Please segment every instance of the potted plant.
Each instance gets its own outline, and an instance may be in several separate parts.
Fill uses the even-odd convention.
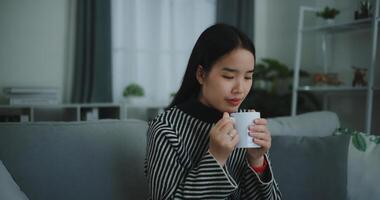
[[[144,95],[144,89],[139,85],[135,83],[130,83],[132,84],[127,85],[124,90],[123,92],[123,96],[125,97],[127,103],[132,104],[136,104],[139,102],[141,102],[141,100]]]
[[[256,64],[254,71],[254,75],[253,79],[255,83],[255,88],[266,90],[270,92],[275,94],[279,93],[283,93],[287,90],[293,75],[293,70],[290,70],[288,66],[282,63],[275,59],[268,58],[264,58],[261,63]],[[307,77],[310,75],[305,71],[300,69],[300,77]]]
[[[291,102],[292,98],[292,81],[294,70],[290,69],[287,65],[275,59],[265,58],[261,62],[255,65],[254,69],[253,78],[254,86],[246,97],[241,106],[242,109],[254,109],[261,112],[262,116],[269,117],[273,117],[290,115]],[[298,96],[299,108],[300,113],[318,110],[321,108],[319,101],[312,93],[306,92],[300,92]],[[308,72],[301,70],[299,72],[300,78],[307,78],[310,76]]]
[[[330,24],[333,23],[333,19],[335,19],[335,18],[340,12],[340,11],[334,8],[329,8],[331,7],[326,6],[324,9],[316,13],[316,16],[319,17],[324,18],[322,19],[328,20],[326,21]]]

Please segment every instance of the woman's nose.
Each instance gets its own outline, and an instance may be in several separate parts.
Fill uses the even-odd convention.
[[[236,80],[234,84],[234,85],[232,92],[234,93],[239,93],[237,94],[242,93],[243,93],[243,82],[240,80]]]

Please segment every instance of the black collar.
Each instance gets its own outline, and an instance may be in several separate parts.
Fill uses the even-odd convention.
[[[205,105],[198,100],[194,98],[192,98],[186,102],[177,106],[179,109],[195,118],[199,119],[208,123],[215,123],[221,119],[223,115],[223,113],[214,108]]]

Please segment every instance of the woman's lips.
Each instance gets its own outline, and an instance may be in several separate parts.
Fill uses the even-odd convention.
[[[240,104],[241,100],[239,99],[228,99],[226,100],[230,105],[234,106],[238,106]]]

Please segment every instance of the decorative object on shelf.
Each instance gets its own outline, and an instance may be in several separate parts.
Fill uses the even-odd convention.
[[[326,6],[324,9],[316,13],[316,16],[319,17],[320,17],[326,20],[328,24],[333,24],[334,22],[335,17],[340,13],[340,11],[334,8],[329,8],[331,7]]]
[[[360,19],[364,19],[367,18],[372,17],[372,6],[369,0],[364,0],[360,2],[360,7],[358,11],[355,11],[354,15],[354,19],[356,20]]]
[[[313,76],[313,81],[314,85],[320,86],[325,85],[330,85],[337,86],[342,84],[343,83],[340,79],[339,81],[338,74],[336,73],[315,73]]]
[[[289,85],[290,80],[293,74],[293,70],[290,70],[287,65],[275,59],[269,58],[264,58],[261,63],[256,64],[254,71],[253,78],[255,88],[260,89],[266,90],[274,94],[287,92]],[[307,77],[310,75],[306,71],[302,70],[300,72],[300,77]]]
[[[58,88],[50,87],[7,87],[3,89],[3,92],[8,99],[9,103],[9,105],[57,105],[59,102],[59,90]]]
[[[131,104],[136,105],[140,102],[141,102],[142,97],[145,95],[144,90],[141,86],[135,83],[132,83],[125,87],[125,88],[123,92],[123,96],[125,97],[127,103]]]
[[[366,82],[365,77],[367,70],[366,68],[359,68],[354,66],[352,67],[354,70],[354,78],[352,82],[352,85],[353,87],[358,86],[367,86],[367,80]]]

